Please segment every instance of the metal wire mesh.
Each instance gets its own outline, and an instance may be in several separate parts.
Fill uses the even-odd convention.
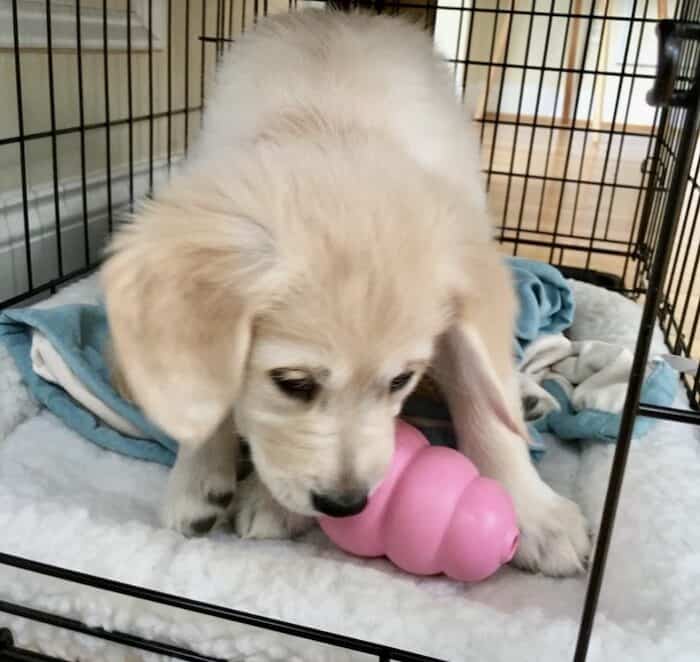
[[[440,2],[352,3],[394,13],[413,14],[435,33],[437,46],[454,69],[456,86],[480,126],[485,172],[500,239],[512,253],[542,258],[559,265],[611,272],[618,288],[634,293],[643,291],[637,270],[647,256],[639,229],[642,194],[647,184],[654,113],[642,101],[653,75],[648,53],[660,7],[651,0],[632,0],[614,5],[598,0],[447,0]],[[22,224],[5,230],[14,247],[9,254],[15,265],[0,298],[8,303],[51,287],[97,262],[105,237],[124,210],[153,189],[155,180],[186,154],[200,123],[190,121],[193,115],[201,116],[208,76],[230,40],[256,23],[259,14],[296,8],[292,0],[264,1],[187,0],[177,3],[168,0],[157,46],[152,1],[142,19],[148,37],[138,54],[132,42],[136,20],[131,0],[122,3],[127,22],[123,51],[111,45],[108,0],[102,0],[101,44],[83,44],[81,4],[76,2],[74,59],[77,107],[72,119],[57,120],[55,54],[51,41],[52,6],[46,3],[46,82],[48,114],[43,125],[27,129],[19,11],[13,11],[14,62],[16,95],[16,131],[0,137],[0,148],[13,149],[21,181],[16,186],[22,197]],[[75,167],[83,205],[65,212],[60,205],[67,168],[62,157],[72,138],[79,137],[79,167]],[[53,180],[53,211],[42,219],[32,219],[32,190]],[[30,153],[34,145],[50,140],[50,167]],[[90,195],[93,175],[103,179],[99,202]],[[65,236],[82,225],[80,245]],[[100,81],[94,73],[96,54],[101,56]],[[83,62],[89,57],[91,70],[87,83]],[[128,189],[112,182],[123,182],[125,169]]]
[[[14,118],[6,112],[0,124],[0,160],[6,168],[0,192],[3,197],[4,218],[0,217],[0,262],[6,266],[0,276],[0,300],[6,306],[50,290],[69,279],[86,272],[98,263],[105,240],[115,223],[168,174],[170,168],[186,154],[200,127],[191,119],[201,115],[206,79],[215,61],[201,36],[214,28],[211,13],[207,16],[208,1],[160,2],[158,16],[154,15],[154,2],[76,2],[71,6],[46,1],[43,31],[32,19],[33,8],[13,0],[9,32],[12,42],[14,97],[6,100],[8,108],[15,108]],[[59,43],[55,43],[55,28],[68,24],[71,31],[62,30]],[[233,3],[228,3],[231,29]],[[29,49],[38,45],[39,53]]]
[[[653,111],[640,112],[637,107],[653,75],[643,57],[659,13],[656,5],[648,2],[615,3],[573,0],[566,2],[498,2],[492,7],[474,3],[465,53],[454,54],[453,63],[462,66],[462,90],[469,99],[481,87],[474,119],[480,122],[487,181],[499,222],[499,237],[514,253],[540,257],[559,265],[608,271],[618,278],[618,288],[634,292],[637,288],[632,261],[639,254],[636,232],[646,177],[640,166],[649,148],[654,120]],[[485,28],[492,23],[487,54],[473,42],[473,26],[480,22]],[[479,85],[479,71],[486,80],[485,88]]]
[[[697,147],[697,140],[693,140],[690,152],[691,165],[682,201],[678,226],[672,249],[668,268],[661,291],[658,314],[661,329],[672,353],[685,357],[698,356],[700,348],[697,333],[700,314],[698,280],[700,229],[698,225],[699,201],[698,176],[700,172],[700,152]],[[650,165],[648,182],[649,194],[642,208],[638,232],[639,261],[638,276],[639,291],[645,292],[648,284],[648,268],[661,240],[663,215],[669,204],[669,181],[682,147],[683,131],[687,118],[687,108],[682,105],[662,110],[658,120],[658,130],[647,160]],[[693,86],[693,78],[698,56],[697,44],[693,41],[685,41],[682,47],[676,86],[677,93],[689,93]],[[682,378],[687,388],[692,407],[700,405],[699,381],[696,374],[689,368]],[[700,21],[700,6],[696,3],[685,3],[678,8],[677,20],[692,24]]]

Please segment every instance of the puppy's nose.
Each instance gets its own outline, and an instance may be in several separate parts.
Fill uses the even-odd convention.
[[[314,492],[311,493],[313,507],[319,512],[332,517],[345,517],[355,515],[361,512],[365,507],[367,503],[367,492],[361,491],[351,491],[343,493],[327,493],[321,494]]]

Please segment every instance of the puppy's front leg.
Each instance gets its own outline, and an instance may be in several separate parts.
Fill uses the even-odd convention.
[[[276,501],[254,471],[242,481],[237,492],[234,507],[234,526],[237,534],[242,538],[265,539],[280,539],[292,537],[303,533],[310,529],[314,522],[313,518],[293,513],[282,506]]]
[[[239,442],[232,421],[228,418],[210,439],[195,449],[181,447],[178,453],[177,462],[170,473],[162,516],[165,525],[175,529],[189,536],[205,534],[217,524],[225,519],[234,497],[239,448]]]
[[[484,348],[475,347],[480,341],[457,329],[448,333],[441,344],[437,365],[441,385],[448,401],[460,448],[476,465],[482,474],[502,483],[513,498],[521,531],[521,538],[514,562],[520,567],[554,576],[571,575],[583,570],[590,546],[586,523],[577,505],[554,492],[540,477],[530,459],[525,437],[526,433],[513,399],[516,394],[507,395],[507,386],[493,382],[498,378],[482,365]]]

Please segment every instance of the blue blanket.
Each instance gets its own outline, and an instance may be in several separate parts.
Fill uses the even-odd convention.
[[[520,358],[525,347],[541,335],[560,333],[571,327],[575,310],[573,293],[560,271],[549,264],[523,258],[511,257],[507,261],[510,266],[519,306],[515,335],[515,350],[516,358]]]
[[[109,336],[105,311],[102,306],[74,304],[45,309],[31,308],[9,310],[0,315],[0,339],[9,350],[27,386],[37,400],[79,434],[104,448],[140,459],[172,465],[176,456],[177,444],[144,416],[137,407],[121,398],[111,384],[104,352]],[[76,376],[94,395],[144,433],[144,438],[128,437],[113,429],[77,403],[60,387],[42,379],[33,371],[30,355],[32,332],[35,328],[44,334]]]
[[[172,465],[176,457],[177,443],[142,415],[139,409],[119,396],[111,384],[104,352],[109,333],[103,306],[83,305],[65,305],[52,308],[13,309],[0,314],[0,338],[12,355],[25,382],[37,400],[85,438],[105,448],[140,459]],[[508,259],[520,306],[514,342],[516,355],[520,356],[527,344],[543,333],[560,333],[571,325],[574,312],[574,302],[570,288],[558,270],[546,264],[520,258]],[[30,354],[32,334],[35,328],[44,334],[76,376],[97,398],[143,433],[143,438],[125,436],[107,425],[77,403],[61,388],[39,377],[32,369]],[[421,427],[432,443],[454,445],[454,435],[449,425],[449,413],[442,403],[418,395],[409,399],[404,412],[407,416],[431,419],[439,424]],[[541,452],[539,426],[529,426],[534,441],[532,455],[537,458]],[[568,410],[565,405],[557,421],[558,426],[566,426]],[[606,433],[620,418],[614,414],[612,419],[606,419]],[[589,419],[579,418],[578,423]]]
[[[620,423],[620,414],[596,409],[575,410],[561,385],[554,380],[545,380],[542,387],[552,395],[560,407],[559,411],[553,411],[530,424],[529,428],[532,435],[539,440],[539,433],[549,433],[564,441],[576,440],[585,438],[614,444],[617,440]],[[640,396],[640,402],[655,406],[668,407],[673,404],[678,390],[679,382],[678,373],[667,363],[661,360],[652,368],[643,385]],[[644,436],[655,423],[654,419],[638,416],[635,421],[633,431],[635,437]]]

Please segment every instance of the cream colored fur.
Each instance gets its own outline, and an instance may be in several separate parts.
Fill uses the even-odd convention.
[[[574,504],[553,493],[539,478],[529,459],[511,355],[515,302],[508,275],[494,247],[474,136],[426,33],[395,18],[308,12],[265,20],[235,45],[221,69],[206,113],[204,133],[185,169],[116,236],[102,275],[119,368],[129,392],[151,418],[181,442],[182,449],[171,479],[165,512],[167,523],[188,533],[205,530],[224,515],[233,514],[239,534],[255,537],[281,536],[303,530],[316,511],[311,494],[367,493],[379,481],[392,455],[394,419],[408,393],[429,365],[446,392],[463,450],[484,473],[504,482],[516,502],[523,536],[516,563],[555,575],[581,571],[589,546],[585,522]],[[312,379],[318,390],[310,403],[288,395],[271,379],[274,371]],[[238,434],[249,441],[256,472],[242,483],[233,498]],[[390,393],[391,380],[409,370],[413,375],[404,388]]]

